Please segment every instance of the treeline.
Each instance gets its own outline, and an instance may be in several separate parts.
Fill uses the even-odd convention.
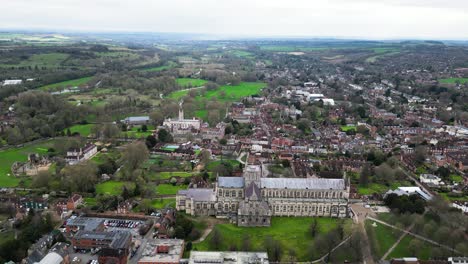
[[[29,91],[20,94],[17,98],[13,99],[11,103],[14,107],[15,121],[15,125],[6,129],[2,136],[6,140],[8,144],[13,145],[22,143],[44,137],[52,137],[63,131],[63,130],[79,120],[83,117],[78,107],[69,104],[59,97],[55,97],[47,93],[40,91]]]

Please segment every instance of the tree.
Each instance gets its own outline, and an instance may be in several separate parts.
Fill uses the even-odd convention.
[[[147,136],[147,137],[145,141],[145,143],[148,149],[150,149],[154,148],[157,143],[157,139],[152,135],[151,135]]]
[[[371,175],[369,163],[368,165],[366,162],[362,168],[360,175],[359,184],[364,187],[366,187],[367,186],[369,182],[369,178]]]
[[[417,256],[419,253],[422,247],[422,242],[418,239],[415,238],[411,240],[408,246],[408,249],[412,256]]]
[[[251,250],[251,240],[249,235],[248,234],[244,234],[242,238],[241,249],[243,251],[247,252]]]
[[[422,145],[415,147],[414,156],[415,162],[419,165],[423,164],[425,162],[427,155],[427,148],[424,146],[420,146]]]
[[[69,191],[69,192],[73,192],[77,191],[82,192],[94,191],[94,187],[97,182],[97,167],[94,163],[90,162],[84,162],[74,165],[66,166],[62,171],[63,178],[62,182]]]
[[[206,165],[207,164],[208,164],[211,159],[211,155],[210,151],[209,151],[205,149],[203,150],[199,153],[199,158],[202,163]]]
[[[172,136],[169,132],[164,129],[160,129],[158,132],[158,140],[165,143],[171,142],[173,141],[173,137]]]
[[[37,175],[34,178],[33,176],[32,186],[35,188],[48,188],[51,175],[49,171],[39,171]]]
[[[220,250],[221,248],[221,244],[223,239],[222,236],[221,232],[215,227],[213,230],[213,232],[209,242],[213,249],[214,248],[216,250]]]
[[[281,260],[282,253],[282,249],[281,244],[279,241],[275,240],[270,236],[267,236],[264,243],[266,249],[270,260],[277,262]]]
[[[317,234],[320,228],[319,229],[319,224],[316,218],[315,217],[309,228],[309,232],[313,238],[314,237],[317,235]]]
[[[164,116],[162,112],[158,110],[159,111],[155,111],[150,114],[150,119],[151,119],[153,124],[157,126],[158,125],[162,125],[162,124],[164,120]]]
[[[130,174],[134,172],[135,170],[139,169],[142,163],[148,159],[149,155],[148,149],[147,149],[146,145],[141,142],[136,142],[128,145],[127,146],[124,150],[122,154],[122,160],[126,168]]]
[[[148,130],[148,128],[146,124],[143,124],[141,127],[141,131],[143,132],[147,132]]]

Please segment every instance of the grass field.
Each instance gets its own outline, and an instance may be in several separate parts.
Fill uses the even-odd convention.
[[[248,58],[253,58],[253,54],[247,51],[241,50],[233,50],[229,52],[234,55],[234,56]]]
[[[102,194],[119,195],[122,193],[122,189],[125,184],[130,190],[134,189],[135,184],[132,182],[109,181],[107,181],[107,182],[101,183],[96,185],[96,194]]]
[[[93,197],[86,197],[83,199],[87,207],[88,206],[93,206],[97,205],[97,199]]]
[[[219,87],[215,90],[209,91],[206,92],[205,96],[198,95],[194,98],[199,101],[203,98],[209,99],[214,97],[223,102],[231,102],[238,101],[245,97],[258,94],[266,85],[265,83],[243,82],[238,85],[224,85]],[[188,95],[189,90],[184,90],[182,91],[177,91],[172,93],[167,97],[174,99],[179,99],[184,96]]]
[[[207,171],[211,171],[215,170],[218,165],[219,165],[223,162],[227,162],[231,164],[234,167],[238,166],[240,163],[239,161],[235,160],[226,160],[220,161],[222,160],[215,160],[217,161],[212,161],[207,164],[206,169]]]
[[[367,220],[365,223],[365,227],[369,237],[369,241],[371,245],[371,249],[375,257],[381,258],[385,253],[397,240],[401,233],[400,231],[396,231],[391,228],[378,223],[374,226],[372,225],[373,221]]]
[[[202,79],[188,78],[178,78],[177,77],[176,82],[179,86],[187,88],[194,87],[199,87],[204,85],[207,81]]]
[[[156,190],[156,194],[161,195],[173,195],[177,194],[177,191],[187,189],[188,186],[186,185],[178,185],[174,186],[170,184],[160,184],[154,189]]]
[[[6,63],[0,59],[0,67],[29,67],[33,68],[37,66],[41,69],[44,67],[49,68],[55,68],[59,67],[62,62],[70,56],[68,54],[60,53],[45,53],[41,54],[35,54],[26,59],[18,61],[19,63],[12,64]]]
[[[177,171],[175,172],[159,172],[155,174],[155,177],[157,177],[161,179],[169,179],[173,177],[180,177],[185,178],[193,176],[195,173],[181,171]]]
[[[439,82],[441,83],[450,84],[454,84],[458,81],[461,84],[468,83],[468,78],[447,78],[443,79],[440,79]]]
[[[173,62],[170,62],[166,65],[155,67],[148,68],[144,69],[144,71],[149,72],[156,72],[165,70],[173,68],[177,66],[177,64]]]
[[[152,130],[154,130],[154,126],[150,125],[147,125],[147,129],[149,129],[145,132],[141,131],[141,126],[135,126],[131,128],[132,129],[121,133],[124,134],[126,133],[129,137],[134,138],[138,138],[145,137],[145,138],[153,133]],[[137,130],[140,129],[140,131]]]
[[[410,243],[414,238],[411,236],[406,235],[400,242],[389,255],[387,259],[398,258],[409,257],[407,256],[418,257],[419,259],[428,260],[431,256],[431,250],[432,246],[430,244],[421,242],[422,246],[418,253],[416,251],[416,255],[412,252],[410,250]]]
[[[82,137],[86,137],[90,135],[93,127],[95,126],[92,124],[78,124],[69,128],[71,133],[79,133]],[[67,132],[67,128],[63,131],[66,133]]]
[[[82,77],[84,78],[74,79],[70,80],[52,84],[46,85],[39,88],[41,90],[47,91],[52,90],[59,88],[65,88],[74,87],[86,84],[90,81],[92,77]]]
[[[287,255],[290,248],[296,251],[298,260],[303,261],[310,260],[308,252],[310,247],[314,240],[308,231],[313,219],[306,217],[289,218],[285,217],[272,217],[271,227],[241,227],[231,224],[219,224],[215,227],[220,231],[222,238],[222,242],[220,246],[220,250],[229,250],[230,245],[237,245],[237,248],[241,248],[241,244],[244,237],[248,235],[251,241],[252,251],[264,251],[264,241],[269,236],[281,242],[284,254],[283,259],[288,259]],[[338,220],[330,218],[317,218],[319,225],[319,233],[322,234],[328,232],[337,226]],[[210,240],[214,232],[211,232],[209,236],[202,242],[193,245],[193,250],[205,251],[214,250],[210,244]],[[351,222],[347,220],[346,225],[350,226]]]
[[[342,126],[340,127],[341,131],[346,132],[352,130],[356,130],[356,126]]]
[[[163,209],[169,207],[175,207],[176,199],[174,198],[163,198],[161,199],[157,199],[153,200],[151,204],[154,209]]]
[[[401,186],[411,186],[413,185],[409,182],[404,181],[400,182],[399,181],[395,181],[389,186],[387,186],[383,184],[375,183],[371,183],[366,187],[358,186],[358,193],[362,195],[371,195],[374,193],[384,193],[389,190],[391,189],[393,190]]]
[[[49,140],[44,142],[33,144],[18,148],[14,147],[10,149],[0,151],[0,187],[14,187],[19,185],[20,179],[15,177],[11,175],[11,167],[14,162],[19,161],[23,162],[27,160],[27,155],[34,153],[45,154],[49,148],[53,146],[53,140]]]

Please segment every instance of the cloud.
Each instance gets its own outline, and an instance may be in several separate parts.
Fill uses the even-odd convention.
[[[174,0],[167,1],[155,0],[135,0],[131,1],[113,0],[13,0],[0,0],[0,5],[4,11],[0,17],[0,27],[8,28],[100,31],[132,31],[202,33],[239,36],[326,36],[376,38],[420,38],[443,39],[468,39],[468,1],[462,0],[445,1],[441,0],[319,0]]]

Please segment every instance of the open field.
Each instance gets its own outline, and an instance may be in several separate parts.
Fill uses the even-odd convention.
[[[431,255],[432,246],[429,244],[422,241],[421,242],[422,247],[421,248],[418,252],[412,252],[410,247],[410,243],[414,238],[410,236],[406,235],[400,242],[389,255],[387,259],[397,258],[401,258],[409,256],[417,257],[420,259],[426,260],[430,259]]]
[[[173,68],[177,66],[177,64],[173,62],[170,62],[166,65],[165,65],[154,67],[142,69],[144,70],[142,71],[153,72],[161,71]]]
[[[198,95],[194,98],[199,101],[203,98],[209,99],[214,97],[223,102],[232,102],[241,100],[242,98],[257,94],[267,85],[265,83],[255,82],[243,82],[238,85],[225,85],[218,87],[218,89],[206,92],[205,96]],[[189,90],[184,90],[182,91],[177,91],[172,93],[167,97],[174,99],[180,99],[180,98],[188,95]]]
[[[154,209],[163,209],[168,207],[172,207],[175,208],[176,199],[174,198],[160,198],[153,200],[151,204]]]
[[[235,160],[226,160],[220,161],[222,160],[215,160],[217,161],[212,161],[207,164],[206,169],[207,171],[211,171],[215,170],[217,166],[224,162],[229,163],[234,167],[239,165],[240,163],[239,161]]]
[[[55,68],[60,67],[62,62],[70,56],[68,54],[60,53],[44,53],[42,54],[36,54],[32,55],[26,59],[20,61],[15,63],[11,63],[7,61],[2,61],[0,58],[0,67],[28,67],[35,68],[36,66],[42,69],[43,67],[48,68]]]
[[[14,162],[19,161],[27,161],[27,155],[34,153],[45,154],[49,148],[53,146],[53,140],[49,140],[44,142],[32,144],[22,147],[15,147],[5,150],[0,151],[0,187],[13,187],[17,186],[21,180],[20,178],[17,178],[11,175],[11,167]]]
[[[185,178],[190,177],[194,175],[196,175],[196,173],[180,171],[177,171],[173,172],[159,172],[155,173],[152,177],[162,179],[169,179],[173,177],[180,177]]]
[[[341,131],[346,132],[352,130],[356,130],[356,126],[342,126],[340,127]]]
[[[358,187],[358,193],[362,195],[371,195],[374,193],[384,193],[391,189],[392,190],[393,190],[401,186],[411,186],[413,185],[409,182],[405,181],[395,181],[389,186],[383,185],[385,184],[373,183],[369,183],[367,187],[359,186]]]
[[[447,78],[443,79],[440,79],[439,81],[440,83],[449,84],[454,84],[458,82],[461,84],[468,83],[468,78]]]
[[[309,251],[310,247],[313,243],[314,239],[308,232],[310,226],[314,218],[306,217],[272,217],[271,227],[239,227],[233,224],[219,224],[215,227],[220,231],[222,239],[220,250],[229,250],[230,245],[235,245],[240,249],[243,240],[246,236],[250,237],[252,251],[264,251],[264,243],[266,238],[270,237],[281,242],[284,255],[283,258],[284,260],[288,259],[288,253],[290,249],[296,250],[298,261],[303,261],[310,260]],[[335,228],[339,220],[330,218],[317,218],[319,225],[319,234],[326,233]],[[202,242],[193,245],[193,250],[205,251],[214,250],[210,243],[213,232],[211,232],[207,239]],[[348,218],[345,225],[349,227],[352,224]]]
[[[86,137],[90,135],[92,130],[94,126],[94,124],[76,124],[78,125],[73,125],[73,126],[69,128],[71,133],[79,133],[81,137]],[[63,131],[66,133],[67,132],[67,128]]]
[[[388,227],[377,222],[376,226],[371,225],[375,222],[366,219],[365,226],[373,254],[376,257],[381,258],[392,245],[396,242],[398,238],[401,234],[401,232]]]
[[[173,195],[177,194],[177,191],[187,189],[188,186],[186,185],[178,185],[174,186],[170,184],[160,184],[154,189],[156,190],[156,194],[161,195]]]
[[[47,85],[40,87],[39,89],[44,91],[53,90],[59,88],[65,88],[74,87],[86,84],[90,81],[92,77],[82,77],[84,78],[75,79],[61,82]]]
[[[107,181],[103,183],[101,183],[96,185],[96,194],[105,194],[116,195],[120,195],[125,184],[130,190],[134,189],[134,185],[136,185],[132,182],[128,182],[112,181]]]
[[[177,84],[182,87],[199,87],[205,84],[207,81],[202,79],[186,78],[177,78],[176,81]]]
[[[234,55],[234,56],[248,58],[253,58],[253,54],[250,52],[242,50],[233,50],[229,52]]]

